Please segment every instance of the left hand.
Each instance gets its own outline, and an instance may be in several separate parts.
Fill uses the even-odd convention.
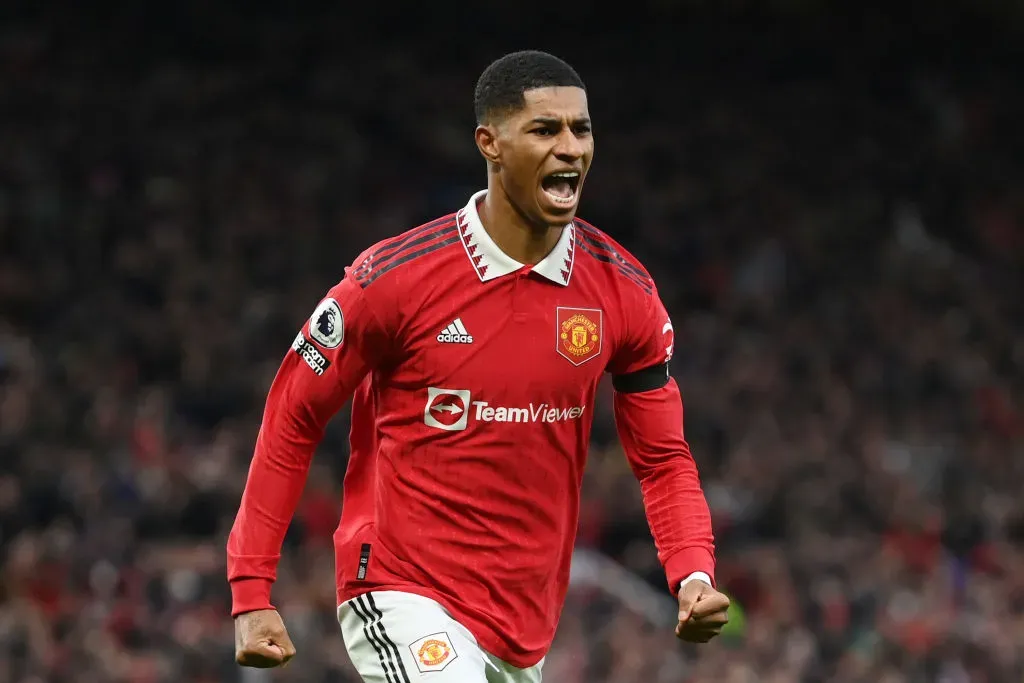
[[[675,630],[675,635],[686,642],[705,643],[721,633],[722,628],[728,621],[727,611],[730,604],[729,598],[698,578],[686,583],[678,595],[679,605],[678,624]]]

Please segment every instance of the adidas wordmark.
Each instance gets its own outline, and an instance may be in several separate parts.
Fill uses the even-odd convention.
[[[443,343],[473,344],[473,337],[469,334],[460,318],[457,318],[436,336],[437,341]]]

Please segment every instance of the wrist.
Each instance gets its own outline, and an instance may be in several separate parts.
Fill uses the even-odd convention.
[[[697,580],[701,581],[713,587],[713,582],[710,576],[706,573],[702,571],[696,571],[684,578],[680,583],[679,590],[682,590],[689,582]]]

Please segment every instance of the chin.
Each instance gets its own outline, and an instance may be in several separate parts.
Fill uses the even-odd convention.
[[[571,204],[564,204],[553,201],[546,193],[542,191],[537,206],[539,217],[543,223],[550,227],[561,227],[569,223],[574,219],[578,209],[579,203],[579,192],[576,193]]]
[[[572,208],[559,213],[552,215],[551,225],[557,227],[562,227],[573,221],[575,219],[577,211],[577,206],[573,206]]]
[[[561,228],[573,221],[576,214],[576,206],[559,211],[553,211],[545,207],[538,207],[532,222],[539,226],[550,228]]]

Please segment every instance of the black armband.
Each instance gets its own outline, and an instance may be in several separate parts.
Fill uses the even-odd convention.
[[[649,391],[664,387],[668,383],[670,376],[667,362],[622,375],[615,375],[612,380],[614,389],[621,393],[637,393]]]

